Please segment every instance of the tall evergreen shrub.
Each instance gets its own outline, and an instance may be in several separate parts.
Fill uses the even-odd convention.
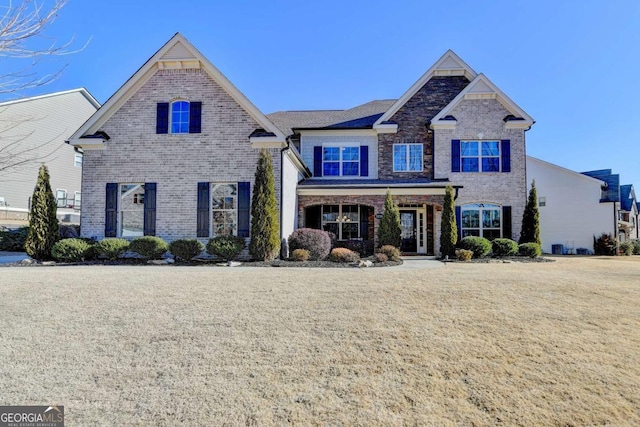
[[[254,258],[261,260],[270,260],[276,257],[280,245],[279,230],[279,221],[276,196],[275,191],[275,181],[271,157],[269,153],[266,149],[261,149],[260,156],[256,169],[254,186],[251,207],[251,238],[249,246],[249,251]]]
[[[32,196],[29,226],[29,232],[25,245],[25,249],[28,255],[35,259],[42,260],[51,259],[51,251],[54,245],[60,239],[58,221],[56,216],[57,210],[56,201],[50,185],[50,179],[47,167],[44,165],[40,166],[37,182]]]
[[[401,245],[401,237],[400,216],[398,206],[393,201],[390,191],[387,190],[384,206],[384,212],[379,224],[378,233],[379,246],[390,245],[399,248]]]
[[[537,193],[534,180],[530,189],[529,196],[523,216],[521,233],[519,241],[520,244],[525,243],[534,243],[541,245],[540,233],[539,216],[537,201]]]
[[[450,185],[446,187],[442,216],[440,240],[440,245],[442,257],[455,255],[455,248],[458,237],[458,233],[455,215],[454,204],[453,189]]]

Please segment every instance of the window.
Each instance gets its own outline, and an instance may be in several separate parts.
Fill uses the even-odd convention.
[[[185,101],[176,101],[171,103],[171,133],[189,133],[189,126],[190,106],[189,102]]]
[[[411,143],[413,144],[394,144],[393,149],[393,167],[395,172],[402,172],[406,171],[413,172],[418,172],[423,170],[423,144]]]
[[[546,197],[539,197],[538,204],[539,207],[543,207],[546,206]]]
[[[360,146],[326,147],[323,147],[323,176],[359,176],[360,152]]]
[[[481,167],[482,172],[500,172],[500,146],[499,141],[460,141],[460,152],[462,172],[479,172]]]
[[[74,195],[73,208],[76,209],[81,209],[81,192],[77,191],[76,191]]]
[[[66,208],[67,206],[67,191],[65,190],[59,189],[56,191],[56,195],[57,207],[62,208]]]
[[[481,236],[490,240],[501,237],[501,209],[499,206],[490,204],[470,204],[462,207],[461,212],[461,233],[463,238],[469,236]]]
[[[360,226],[359,222],[360,214],[360,205],[323,205],[322,210],[322,229],[335,235],[338,240],[358,239],[359,235]]]
[[[144,200],[145,188],[144,184],[120,184],[120,237],[135,237],[144,235]]]
[[[83,159],[83,155],[79,153],[76,153],[74,157],[74,166],[77,167],[82,167]]]
[[[238,223],[238,185],[234,183],[212,183],[211,186],[212,203],[211,201],[212,211],[212,233],[213,237],[224,235],[237,235]]]

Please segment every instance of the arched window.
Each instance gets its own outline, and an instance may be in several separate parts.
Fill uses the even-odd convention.
[[[490,240],[501,237],[502,222],[501,213],[501,207],[493,204],[468,204],[461,207],[461,233],[463,238],[467,236],[481,236]]]
[[[171,103],[171,133],[189,133],[190,102],[186,101],[179,100]]]

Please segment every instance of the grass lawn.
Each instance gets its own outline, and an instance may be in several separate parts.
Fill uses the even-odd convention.
[[[518,425],[531,426],[640,425],[640,256],[608,258],[559,258],[556,263],[450,264],[443,268],[403,270],[397,268],[353,269],[152,267],[142,266],[12,267],[0,268],[0,405],[64,404],[68,425],[438,425]]]

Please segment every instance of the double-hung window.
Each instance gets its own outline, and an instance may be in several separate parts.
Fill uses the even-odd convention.
[[[120,209],[120,237],[136,237],[144,235],[144,210],[145,184],[140,184],[129,183],[125,184],[120,184],[120,199],[119,203]]]
[[[460,141],[460,153],[462,172],[500,172],[500,145],[499,141]]]
[[[57,189],[56,194],[57,207],[62,208],[66,208],[67,206],[67,191],[63,189]]]
[[[180,133],[189,133],[189,127],[190,103],[186,101],[175,101],[171,103],[171,133],[175,134]]]
[[[238,187],[236,183],[212,183],[211,188],[212,200],[211,204],[212,208],[212,222],[213,236],[232,235],[237,235],[238,223],[238,199]]]
[[[484,237],[490,240],[501,237],[501,210],[500,206],[489,204],[471,204],[462,206],[461,213],[461,234],[463,238],[469,236],[479,236]]]
[[[83,155],[79,153],[75,153],[74,158],[74,166],[77,167],[82,167]]]
[[[423,144],[417,143],[412,143],[408,144],[393,144],[393,166],[394,172],[419,172],[423,170]]]
[[[360,172],[360,146],[324,146],[322,159],[323,163],[323,176],[358,176]]]

